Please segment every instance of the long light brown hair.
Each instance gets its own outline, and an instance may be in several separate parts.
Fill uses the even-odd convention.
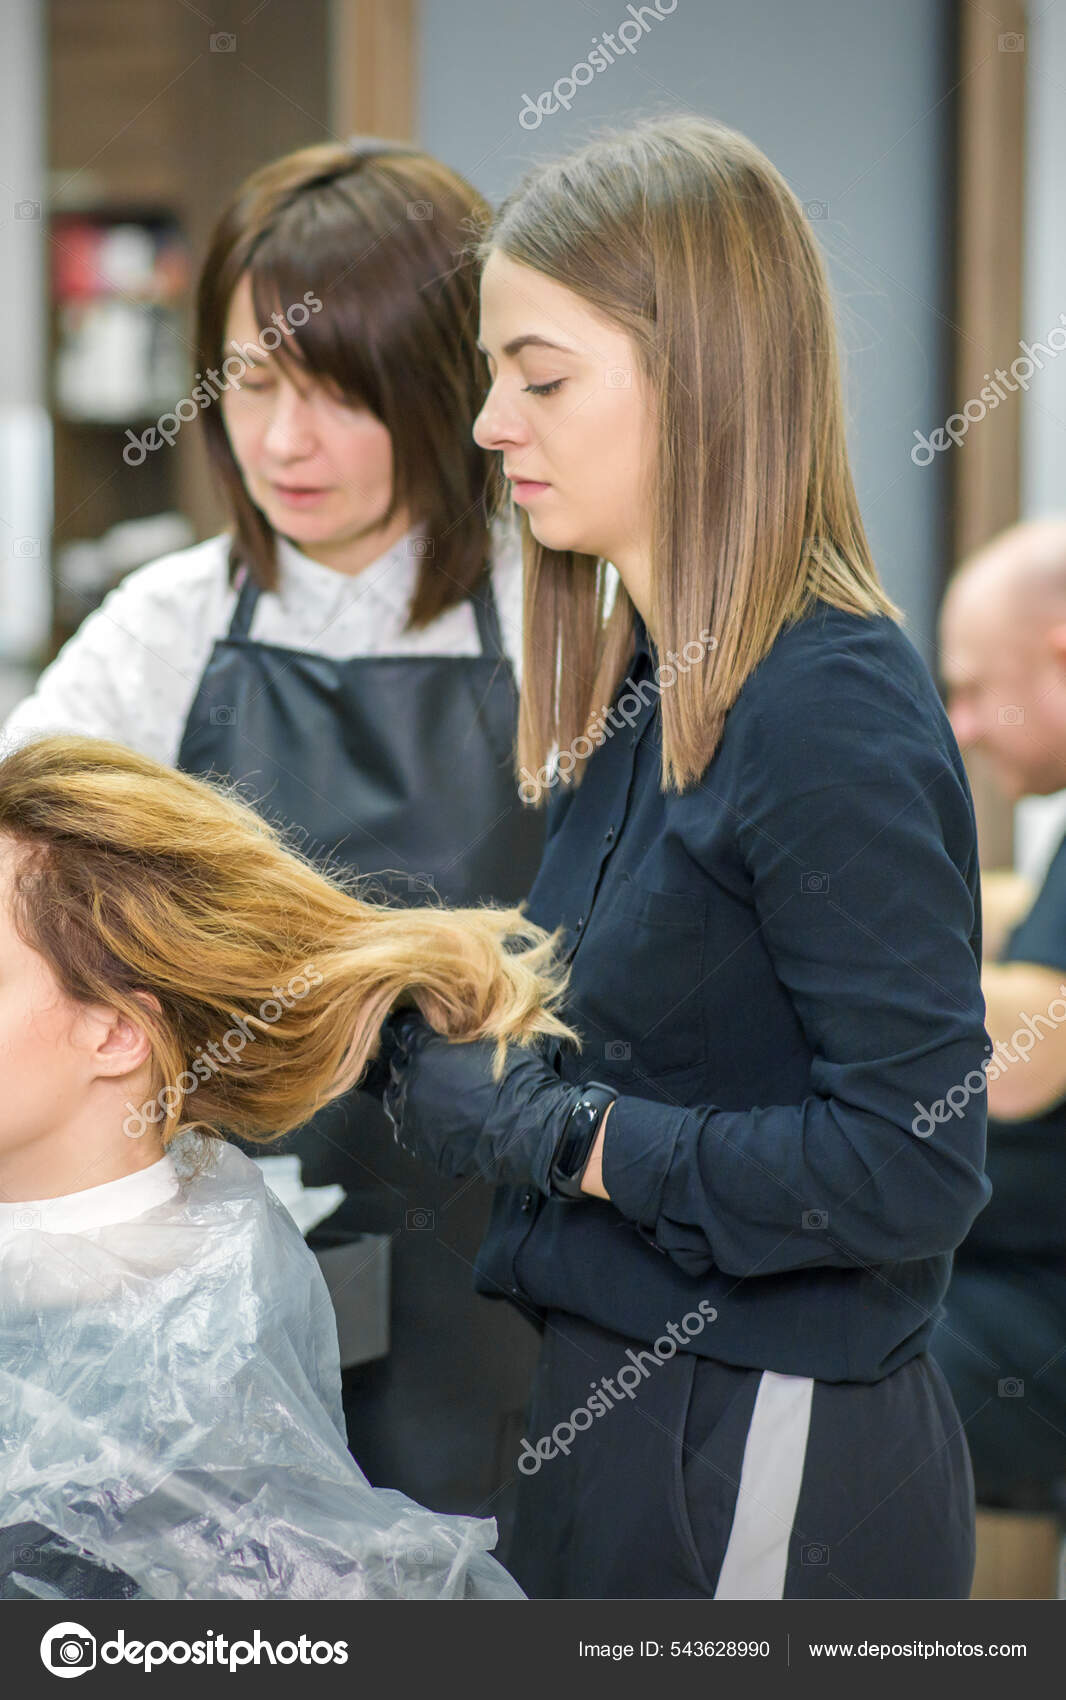
[[[804,616],[817,598],[860,615],[904,616],[881,586],[864,530],[849,466],[832,305],[823,261],[800,204],[776,168],[750,140],[719,122],[671,115],[600,137],[571,155],[533,170],[503,204],[478,253],[483,262],[494,249],[563,285],[630,336],[658,427],[652,560],[653,634],[662,658],[709,633],[708,655],[661,691],[663,787],[683,790],[698,780],[718,747],[726,715],[749,675],[788,623]],[[525,560],[523,681],[516,770],[527,777],[548,766],[552,747],[573,752],[572,782],[579,783],[591,749],[576,748],[617,691],[634,643],[634,607],[622,583],[607,614],[609,575],[602,559],[542,546],[522,515]],[[522,796],[539,802],[547,785],[525,779]]]
[[[394,1006],[413,1004],[439,1032],[457,1039],[494,1039],[497,1077],[509,1042],[527,1046],[544,1034],[581,1042],[555,1012],[568,978],[554,950],[558,939],[524,918],[520,908],[392,907],[348,870],[325,877],[241,798],[232,782],[195,779],[106,740],[51,734],[26,743],[0,760],[0,832],[15,845],[12,920],[21,938],[49,964],[60,987],[74,1001],[109,1004],[148,1034],[152,1053],[153,1094],[162,1094],[164,1145],[184,1126],[265,1143],[305,1123],[324,1103],[356,1084],[379,1049],[381,1025]],[[216,1068],[195,1069],[233,1024],[253,1038]]]
[[[461,175],[412,145],[373,137],[301,148],[259,169],[240,186],[217,220],[200,273],[197,302],[197,359],[205,372],[223,366],[226,320],[236,287],[247,274],[260,326],[311,291],[322,305],[280,342],[273,358],[314,379],[349,405],[365,406],[388,428],[392,443],[395,480],[384,524],[404,505],[423,529],[408,624],[420,628],[465,599],[490,555],[489,514],[498,496],[495,462],[473,442],[471,431],[487,381],[487,367],[477,347],[477,277],[470,236],[488,223],[489,205]],[[218,405],[201,413],[210,460],[235,524],[230,569],[243,562],[266,590],[277,588],[276,539],[269,522],[248,495]]]

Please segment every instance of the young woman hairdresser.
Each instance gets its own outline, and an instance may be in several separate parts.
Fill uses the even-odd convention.
[[[200,276],[198,367],[234,379],[201,417],[232,518],[231,532],[132,573],[82,626],[5,728],[13,737],[54,727],[113,739],[190,773],[231,776],[303,852],[373,876],[400,902],[518,901],[528,893],[543,845],[543,818],[520,804],[513,779],[521,594],[521,547],[513,533],[487,524],[486,484],[495,463],[470,437],[487,376],[477,348],[477,270],[460,256],[486,204],[464,180],[425,154],[381,141],[315,147],[276,161],[247,180],[221,215]],[[490,1187],[453,1185],[398,1150],[379,1102],[350,1092],[287,1144],[301,1153],[305,1183],[341,1182],[347,1201],[310,1239],[322,1249],[366,1233],[391,1237],[391,1350],[345,1373],[345,1408],[353,1452],[371,1478],[444,1510],[494,1513],[506,1538],[508,1502],[496,1492],[510,1478],[537,1347],[535,1331],[506,1304],[488,1305],[473,1292],[470,1271],[488,1219]],[[337,1300],[359,1297],[354,1277]]]
[[[914,1107],[966,1077],[984,1057],[975,823],[963,764],[934,686],[873,568],[848,467],[830,301],[823,265],[798,202],[772,164],[745,138],[712,122],[682,116],[647,123],[536,171],[504,205],[484,246],[481,331],[493,379],[475,437],[498,455],[528,524],[520,756],[524,784],[551,796],[546,852],[528,904],[531,920],[566,929],[572,978],[564,1013],[586,1042],[545,1057],[514,1051],[501,1085],[490,1078],[491,1047],[440,1039],[416,1013],[389,1020],[396,1049],[384,1101],[403,1143],[446,1173],[504,1180],[479,1262],[480,1281],[541,1313],[544,1342],[525,1439],[511,1569],[531,1596],[776,1598],[967,1597],[974,1563],[973,1473],[958,1412],[928,1348],[956,1247],[985,1203],[983,1094],[924,1138],[912,1131]],[[605,619],[605,561],[622,581]]]

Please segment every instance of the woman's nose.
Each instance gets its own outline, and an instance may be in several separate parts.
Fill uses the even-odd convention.
[[[315,441],[311,407],[289,386],[282,384],[277,389],[263,444],[269,452],[281,458],[308,454],[315,448]]]
[[[485,450],[497,450],[523,441],[524,433],[521,421],[513,409],[505,406],[498,392],[498,387],[495,383],[490,389],[480,412],[474,422],[472,434],[476,443]]]

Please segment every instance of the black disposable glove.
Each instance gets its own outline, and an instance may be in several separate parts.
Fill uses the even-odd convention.
[[[504,1074],[498,1082],[491,1073],[497,1045],[494,1040],[454,1041],[437,1034],[417,1010],[390,1017],[395,1043],[391,1063],[391,1081],[382,1100],[401,1147],[441,1173],[456,1176],[477,1174],[494,1183],[534,1183],[545,1196],[553,1194],[549,1170],[572,1108],[582,1095],[583,1087],[562,1082],[553,1064],[559,1053],[559,1040],[547,1040],[547,1050],[509,1045]]]
[[[396,1031],[393,1024],[397,1017],[395,1013],[387,1018],[382,1026],[378,1053],[356,1085],[358,1091],[367,1094],[382,1103],[391,1079],[390,1062],[397,1049]],[[402,1014],[416,1013],[405,1009]]]

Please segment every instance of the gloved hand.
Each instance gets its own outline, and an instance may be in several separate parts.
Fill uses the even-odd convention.
[[[397,1048],[397,1041],[394,1023],[397,1017],[395,1012],[382,1023],[379,1051],[377,1055],[369,1064],[364,1074],[356,1084],[356,1089],[373,1097],[381,1104],[391,1079],[390,1068],[391,1059]],[[406,1010],[399,1013],[418,1013]]]
[[[520,1184],[532,1181],[544,1195],[551,1195],[550,1166],[572,1109],[584,1088],[563,1082],[549,1058],[559,1056],[559,1040],[548,1041],[548,1051],[509,1045],[504,1076],[497,1082],[491,1073],[497,1045],[494,1040],[452,1041],[438,1034],[416,1010],[389,1017],[395,1043],[391,1063],[391,1081],[382,1100],[401,1147],[443,1174],[458,1176],[478,1174],[490,1182]]]

